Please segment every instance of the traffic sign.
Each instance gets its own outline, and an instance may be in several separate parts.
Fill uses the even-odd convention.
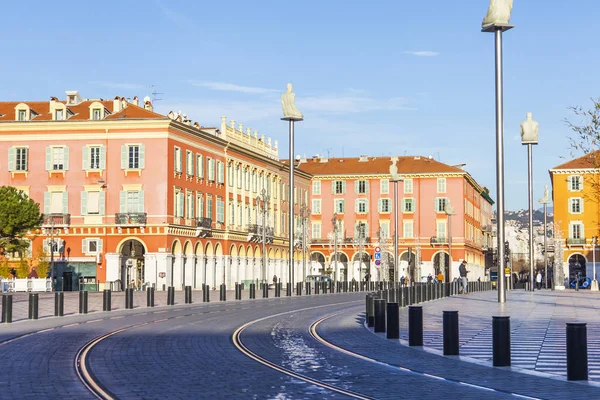
[[[378,266],[381,264],[381,260],[377,259],[375,261],[375,265]]]
[[[374,255],[374,259],[376,260],[380,260],[381,258],[381,253],[375,253]]]
[[[375,248],[375,252],[378,253],[381,251],[380,247],[378,246],[376,247]]]

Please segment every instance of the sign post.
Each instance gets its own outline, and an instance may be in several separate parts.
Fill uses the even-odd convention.
[[[374,255],[375,264],[381,271],[381,248],[378,246],[376,246],[374,250],[375,250]],[[381,278],[381,273],[379,275]]]

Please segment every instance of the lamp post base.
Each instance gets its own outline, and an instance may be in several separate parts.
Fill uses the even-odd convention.
[[[598,291],[600,290],[599,286],[598,281],[594,279],[591,283],[591,291]]]

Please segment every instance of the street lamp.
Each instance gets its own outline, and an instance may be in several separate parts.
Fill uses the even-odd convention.
[[[451,217],[455,214],[454,207],[450,203],[449,199],[445,206],[444,210],[447,216],[448,220],[448,238],[449,256],[449,260],[448,264],[450,269],[444,273],[446,282],[450,280],[449,274],[452,264],[452,226],[451,221],[452,221]]]
[[[398,239],[398,221],[399,217],[398,208],[398,183],[404,181],[398,173],[398,169],[396,165],[397,159],[393,159],[390,168],[391,181],[393,182],[394,192],[394,261],[396,266],[395,271],[394,281],[399,282],[399,270]]]
[[[543,198],[538,201],[543,204],[544,222],[544,230],[543,228],[544,236],[544,256],[545,278],[545,289],[548,289],[548,267],[547,244],[547,206],[550,201],[549,196],[548,187],[546,184]],[[554,279],[552,279],[552,288],[554,288]],[[592,290],[594,290],[593,287],[593,281],[592,284]],[[594,278],[595,281],[595,275]],[[596,288],[597,291],[597,285]]]
[[[267,282],[267,264],[266,241],[266,224],[267,214],[269,206],[270,196],[267,194],[266,189],[262,188],[261,193],[256,197],[257,211],[260,210],[262,217],[262,251],[263,259],[262,278],[263,282]]]
[[[362,281],[362,261],[363,259],[362,254],[363,246],[365,241],[365,237],[364,233],[365,225],[363,222],[359,222],[358,225],[358,235],[357,240],[359,247],[359,277],[358,281]]]
[[[306,279],[306,256],[307,238],[308,234],[307,229],[308,225],[306,222],[310,217],[311,211],[305,203],[300,210],[300,215],[302,223],[302,243],[303,265],[303,281],[307,280]]]
[[[55,280],[54,257],[54,249],[55,247],[54,238],[55,222],[53,217],[49,215],[50,222],[50,226],[49,231],[48,233],[48,227],[46,230],[46,236],[49,233],[50,239],[50,243],[49,241],[50,247],[50,276],[52,281],[53,289],[54,287]],[[57,238],[58,238],[58,233],[56,234]],[[58,249],[58,244],[57,247]]]
[[[532,146],[538,144],[538,123],[532,119],[532,113],[528,112],[526,116],[526,120],[521,123],[521,133],[522,145],[527,145],[528,159],[528,188],[529,210],[529,253],[530,275],[530,286],[532,292],[534,289],[534,262],[533,219],[533,197]]]
[[[338,280],[337,272],[338,262],[337,241],[338,223],[342,219],[338,219],[338,215],[336,211],[333,216],[332,220],[331,220],[333,225],[334,247],[334,255],[335,263],[334,267],[336,270],[335,278]]]
[[[504,216],[504,149],[503,108],[503,84],[502,61],[502,36],[503,32],[515,27],[509,24],[512,7],[512,1],[509,5],[506,1],[501,2],[491,2],[487,14],[484,19],[482,25],[482,32],[493,32],[495,36],[495,78],[496,94],[495,98],[496,106],[496,165],[497,207],[498,257],[503,267],[504,259],[504,248],[503,246],[505,237]],[[498,279],[498,302],[503,304],[506,300],[505,282],[504,279]],[[503,269],[499,264],[499,276]]]
[[[599,287],[598,282],[596,278],[596,269],[595,262],[596,264],[595,252],[595,248],[598,243],[598,236],[594,236],[592,237],[593,257],[593,278],[591,287],[591,291],[598,291]]]

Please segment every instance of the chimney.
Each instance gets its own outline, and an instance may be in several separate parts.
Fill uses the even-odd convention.
[[[127,108],[128,104],[127,100],[123,97],[121,97],[121,109],[123,109]]]
[[[113,101],[113,113],[118,113],[120,110],[121,112],[121,101],[119,96],[116,96]]]
[[[368,162],[368,156],[364,155],[361,155],[359,158],[359,162]]]
[[[139,106],[139,100],[137,96],[134,96],[133,99],[133,103],[135,106]]]
[[[221,129],[220,127],[221,132],[225,133],[226,131],[226,116],[222,116],[221,119]]]
[[[50,112],[53,113],[55,105],[58,100],[56,97],[52,96],[50,99],[49,108],[50,108]]]
[[[144,108],[152,112],[153,110],[153,106],[150,100],[150,97],[146,96],[144,99]]]

